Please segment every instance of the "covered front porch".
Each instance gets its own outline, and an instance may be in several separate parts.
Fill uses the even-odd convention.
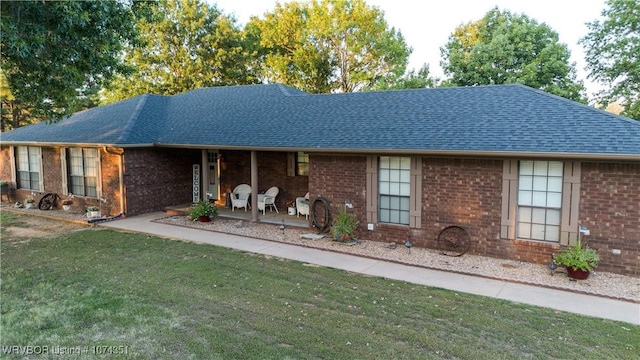
[[[273,224],[284,224],[287,226],[292,226],[304,228],[310,227],[310,221],[303,216],[289,215],[288,216],[287,209],[279,209],[279,212],[271,211],[267,210],[263,216],[261,211],[258,212],[258,222]],[[218,206],[218,216],[225,218],[242,220],[247,221],[252,221],[252,214],[250,210],[246,211],[242,209],[237,209],[233,212],[232,209],[225,206]],[[191,205],[189,204],[183,204],[185,205],[172,206],[165,208],[165,212],[170,215],[188,215],[188,210]]]

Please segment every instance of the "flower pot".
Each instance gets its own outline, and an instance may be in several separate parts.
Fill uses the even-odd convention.
[[[205,215],[206,216],[199,216],[198,219],[199,222],[210,222],[211,220],[211,218],[210,217]]]
[[[591,272],[578,269],[570,268],[572,267],[567,267],[567,273],[569,277],[575,279],[579,280],[583,280],[587,279]]]
[[[71,209],[71,205],[62,205],[63,209],[63,210],[67,211],[70,211]]]
[[[25,206],[26,209],[31,209],[35,207],[35,204],[33,203],[26,203]]]
[[[88,213],[88,217],[91,218],[99,218],[101,216],[99,211],[89,211]]]
[[[288,207],[288,215],[292,215],[295,216],[296,214],[296,208],[294,207]]]

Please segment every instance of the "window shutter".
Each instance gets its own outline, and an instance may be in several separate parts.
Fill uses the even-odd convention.
[[[296,153],[294,152],[288,152],[287,155],[287,176],[288,176],[292,177],[296,175]]]
[[[378,162],[376,156],[368,156],[366,163],[366,205],[367,223],[377,223],[378,197]]]
[[[39,162],[38,166],[39,166],[38,172],[39,182],[39,187],[38,191],[40,192],[44,192],[44,182],[43,165],[42,148],[40,147],[35,147],[37,155]]]
[[[61,148],[60,150],[61,168],[61,172],[62,176],[61,180],[62,192],[63,195],[69,195],[68,180],[67,156],[66,148]]]
[[[17,173],[16,164],[15,151],[15,147],[11,147],[9,148],[10,154],[10,164],[11,162],[10,168],[11,174],[11,178],[13,182],[13,186],[17,189]]]
[[[97,171],[96,178],[96,196],[97,194],[98,199],[102,199],[103,195],[102,190],[102,183],[101,162],[101,152],[100,148],[97,148],[96,151],[97,155],[96,156],[96,173]]]
[[[566,161],[564,164],[564,170],[562,196],[562,206],[560,236],[560,245],[566,245],[575,244],[578,236],[578,215],[580,195],[581,171],[581,163],[577,161]]]
[[[422,193],[422,158],[418,157],[412,159],[411,163],[410,184],[411,188],[410,199],[410,215],[409,219],[411,228],[421,228],[421,215]]]
[[[518,168],[518,160],[504,160],[503,165],[502,203],[501,218],[501,238],[508,239],[515,239],[516,214],[517,204],[517,190]]]

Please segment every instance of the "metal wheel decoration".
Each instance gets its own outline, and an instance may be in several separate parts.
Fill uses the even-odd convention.
[[[469,249],[471,242],[470,236],[466,230],[459,226],[450,226],[443,229],[438,236],[437,241],[438,247],[442,254],[449,256],[461,256]]]
[[[47,193],[41,198],[37,207],[41,210],[49,210],[54,207],[58,196],[54,193]]]

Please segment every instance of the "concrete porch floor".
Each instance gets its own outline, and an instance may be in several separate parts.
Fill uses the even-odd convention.
[[[284,220],[284,225],[306,228],[310,227],[310,220],[305,218],[304,216],[288,215],[287,213],[287,209],[278,209],[279,212],[267,210],[264,215],[259,210],[258,217],[258,222],[274,224],[282,224]],[[220,217],[243,220],[247,221],[251,221],[251,210],[238,209],[234,211],[230,208],[223,206],[218,206],[218,216]],[[191,204],[182,204],[176,206],[166,207],[165,212],[170,215],[175,215],[184,216],[188,215],[188,210]]]

